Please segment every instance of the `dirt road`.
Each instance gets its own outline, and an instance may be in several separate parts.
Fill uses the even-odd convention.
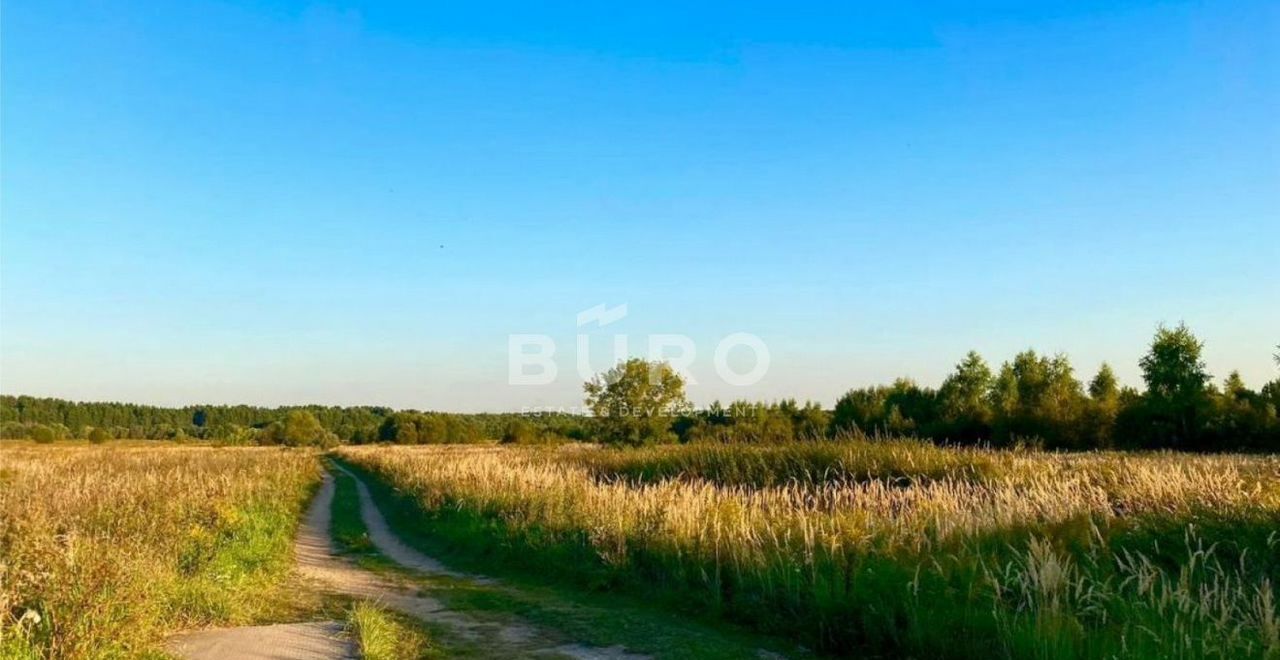
[[[450,610],[439,600],[423,594],[412,582],[362,568],[334,553],[330,527],[331,511],[335,490],[333,477],[327,473],[305,516],[295,544],[299,572],[321,589],[372,602],[415,618],[467,642],[473,654],[485,657],[553,657],[605,660],[646,657],[625,652],[619,647],[604,648],[564,642],[561,637],[525,622],[480,618],[470,613]],[[357,650],[345,634],[341,622],[325,622],[234,628],[186,633],[170,638],[169,651],[188,660],[211,660],[235,657],[268,660],[319,660],[357,657]],[[455,572],[404,544],[389,528],[363,481],[339,467],[356,481],[361,513],[372,543],[383,555],[399,565],[425,575],[444,576],[481,585],[494,584],[489,578]]]

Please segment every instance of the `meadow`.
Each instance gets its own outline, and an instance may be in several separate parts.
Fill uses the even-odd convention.
[[[293,539],[298,517],[320,476],[321,465],[315,452],[271,448],[27,446],[5,446],[0,453],[0,658],[75,658],[138,657],[157,653],[165,633],[213,624],[235,625],[276,618],[309,606],[290,585]]]
[[[1105,452],[1061,453],[942,447],[912,440],[883,438],[753,445],[695,444],[618,449],[582,444],[554,446],[455,445],[341,447],[331,455],[363,476],[399,534],[460,569],[586,593],[606,592],[716,625],[726,622],[801,644],[819,654],[959,658],[1280,658],[1280,456]],[[0,454],[0,658],[159,657],[164,636],[181,629],[315,618],[327,605],[297,582],[291,548],[299,517],[323,470],[320,452],[306,449],[163,445],[9,445]],[[427,651],[421,632],[371,603],[356,603],[347,614],[351,631],[369,657],[416,657]]]
[[[1096,452],[1072,454],[944,448],[911,441],[863,441],[756,446],[688,445],[637,449],[492,447],[345,447],[336,451],[341,460],[384,485],[381,496],[413,512],[414,534],[431,538],[437,552],[498,573],[519,573],[590,589],[630,593],[710,618],[725,619],[794,639],[820,652],[844,655],[1043,658],[1109,657],[1180,658],[1280,658],[1280,621],[1276,586],[1280,580],[1280,458],[1263,456]]]

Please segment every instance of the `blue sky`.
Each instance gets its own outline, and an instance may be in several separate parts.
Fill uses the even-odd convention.
[[[997,364],[1023,348],[1069,353],[1083,379],[1107,359],[1128,384],[1140,384],[1136,363],[1157,323],[1184,320],[1201,336],[1215,377],[1237,368],[1254,387],[1276,376],[1270,355],[1280,338],[1280,7],[1271,2],[1059,3],[707,3],[397,3],[19,2],[4,7],[0,215],[0,391],[143,402],[360,403],[471,411],[576,404],[575,313],[598,304],[628,304],[627,319],[591,334],[593,352],[624,332],[639,349],[648,333],[683,333],[696,340],[695,374],[709,373],[715,342],[734,331],[758,334],[770,348],[770,373],[755,387],[737,388],[700,376],[693,399],[812,397],[830,405],[843,390],[907,375],[933,385],[972,347]],[[538,332],[556,338],[561,377],[549,387],[507,385],[507,335]]]

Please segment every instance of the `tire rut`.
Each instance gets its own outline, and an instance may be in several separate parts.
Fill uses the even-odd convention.
[[[555,635],[525,622],[485,620],[463,612],[448,609],[440,600],[423,594],[415,587],[359,567],[347,559],[335,555],[330,531],[331,509],[335,488],[333,476],[327,474],[306,515],[296,545],[298,565],[303,575],[341,593],[370,600],[428,623],[439,625],[492,657],[565,657],[583,660],[629,660],[649,657],[626,652],[622,647],[596,647],[559,641]],[[334,467],[354,479],[360,502],[360,512],[372,543],[383,555],[405,568],[428,576],[445,576],[479,585],[495,585],[494,579],[454,571],[405,544],[391,530],[363,481],[353,473],[340,466]]]
[[[295,553],[299,575],[322,590],[373,602],[447,631],[448,635],[465,644],[470,657],[512,658],[517,657],[573,658],[581,660],[629,660],[649,657],[630,653],[620,646],[604,648],[565,642],[555,635],[525,622],[485,619],[449,608],[440,600],[424,593],[413,584],[357,566],[352,560],[335,554],[331,530],[331,511],[336,489],[333,476],[326,470],[321,485],[307,509],[295,541]],[[315,622],[188,631],[172,635],[165,644],[166,651],[187,660],[219,660],[230,657],[263,660],[349,660],[360,656],[341,621]],[[391,531],[363,481],[340,466],[334,466],[354,479],[360,501],[360,511],[373,545],[385,556],[405,568],[429,576],[444,576],[478,585],[496,584],[489,578],[452,571],[437,561],[407,546]]]

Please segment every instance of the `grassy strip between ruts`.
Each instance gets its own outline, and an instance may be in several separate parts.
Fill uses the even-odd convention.
[[[420,627],[385,609],[366,601],[354,603],[348,614],[348,629],[358,644],[361,657],[367,660],[420,660],[426,658],[444,657],[432,652],[427,634]]]
[[[422,532],[416,523],[422,514],[411,502],[399,499],[384,484],[364,478],[372,494],[391,527],[404,542],[459,569],[479,572],[483,569],[503,578],[503,584],[482,584],[471,580],[437,576],[426,578],[404,570],[377,553],[370,543],[359,513],[358,497],[353,479],[337,471],[332,530],[341,551],[352,554],[366,568],[415,577],[426,593],[454,610],[492,621],[515,620],[534,625],[566,641],[598,647],[622,646],[631,652],[648,654],[660,658],[693,659],[698,658],[725,659],[757,656],[762,650],[781,651],[792,657],[806,657],[811,654],[786,642],[757,635],[721,623],[696,621],[666,609],[656,608],[625,597],[550,586],[513,571],[471,560],[460,554],[441,554],[446,548]],[[448,630],[427,623],[434,650],[449,657],[484,656],[473,641],[455,638]]]

